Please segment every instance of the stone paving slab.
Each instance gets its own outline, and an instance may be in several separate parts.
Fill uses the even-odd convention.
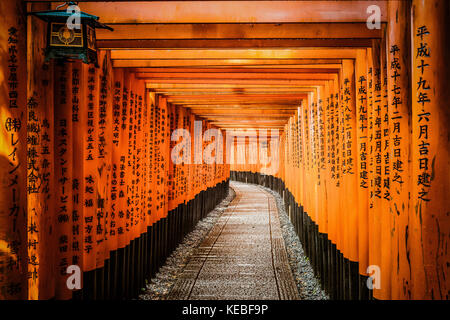
[[[194,252],[191,258],[169,294],[168,299],[193,300],[298,300],[299,296],[288,262],[287,253],[282,236],[276,203],[272,195],[255,185],[250,185],[237,182],[230,183],[236,194],[235,198],[200,245]]]

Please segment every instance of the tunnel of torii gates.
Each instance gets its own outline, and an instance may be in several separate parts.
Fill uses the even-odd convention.
[[[230,179],[266,185],[282,194],[293,224],[322,284],[333,299],[449,299],[449,221],[450,33],[445,19],[450,15],[448,0],[376,1],[289,1],[173,2],[79,1],[80,10],[97,16],[115,31],[97,29],[98,67],[77,61],[45,61],[46,23],[26,12],[55,9],[59,2],[9,0],[0,2],[0,182],[0,299],[90,299],[135,297],[145,282],[158,269],[187,232],[226,196]],[[84,280],[81,291],[67,288],[68,266],[80,266]],[[380,28],[367,28],[367,6],[374,4],[380,8]],[[183,145],[184,135],[171,139],[173,130],[181,128],[204,139]],[[202,162],[204,153],[222,157],[231,149],[227,161]],[[179,146],[183,161],[176,163],[170,158],[175,146]],[[210,128],[219,128],[221,135],[204,136]],[[373,289],[367,289],[366,280],[372,274]],[[237,137],[228,138],[227,131],[234,129]]]

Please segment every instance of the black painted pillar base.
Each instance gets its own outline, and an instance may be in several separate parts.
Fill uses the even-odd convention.
[[[146,232],[142,234],[124,247],[110,252],[109,258],[105,260],[103,267],[83,273],[82,278],[83,288],[73,293],[73,300],[119,300],[136,298],[142,291],[148,281],[154,277],[167,258],[176,248],[186,234],[192,231],[198,222],[204,217],[228,195],[229,178],[213,187],[203,191],[185,204],[181,204],[176,208],[170,211],[168,215],[147,228]]]

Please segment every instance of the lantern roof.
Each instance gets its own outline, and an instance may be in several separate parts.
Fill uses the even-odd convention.
[[[53,21],[56,19],[67,19],[75,14],[64,10],[50,10],[48,11],[30,12],[29,14],[33,15],[47,22]],[[94,15],[79,11],[80,19],[95,28],[100,28],[107,29],[112,31],[114,29],[104,24],[99,22],[99,17]]]

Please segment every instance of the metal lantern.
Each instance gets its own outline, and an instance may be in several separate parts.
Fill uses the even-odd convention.
[[[87,64],[92,63],[98,67],[98,63],[95,28],[101,28],[113,31],[112,28],[99,22],[99,17],[82,12],[77,12],[79,15],[79,28],[69,28],[68,22],[73,16],[72,12],[64,10],[50,10],[52,11],[31,12],[30,14],[35,16],[47,22],[47,37],[46,60],[55,59],[78,59]]]

